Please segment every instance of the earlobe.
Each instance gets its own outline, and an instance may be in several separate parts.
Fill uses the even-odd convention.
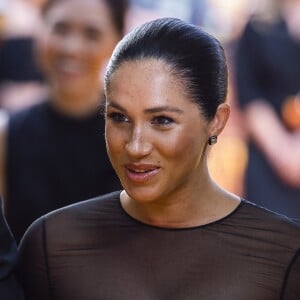
[[[209,136],[218,136],[223,130],[229,118],[230,112],[230,108],[229,104],[225,103],[223,103],[218,106],[218,107],[215,115],[210,125]]]

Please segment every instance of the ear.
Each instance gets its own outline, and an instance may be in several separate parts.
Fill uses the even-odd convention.
[[[218,106],[216,113],[214,117],[210,122],[208,130],[209,136],[213,136],[215,135],[217,136],[221,133],[225,126],[228,120],[230,113],[230,107],[227,103],[223,103]]]

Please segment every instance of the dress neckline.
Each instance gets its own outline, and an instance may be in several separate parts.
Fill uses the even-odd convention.
[[[245,202],[246,202],[243,198],[239,197],[240,201],[240,202],[231,212],[224,216],[214,221],[204,224],[195,226],[185,227],[180,227],[176,228],[172,227],[162,227],[149,224],[139,220],[130,215],[122,206],[120,197],[121,195],[121,191],[119,191],[116,198],[119,207],[122,212],[127,218],[131,219],[134,223],[147,227],[154,229],[165,231],[188,231],[200,229],[215,225],[221,223],[232,216],[236,213],[243,207]]]

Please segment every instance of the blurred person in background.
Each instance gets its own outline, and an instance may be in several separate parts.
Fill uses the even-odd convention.
[[[275,211],[293,218],[300,218],[300,84],[300,0],[282,0],[272,2],[273,10],[269,10],[264,14],[258,14],[253,16],[248,23],[240,39],[236,54],[236,79],[240,105],[243,109],[245,120],[249,135],[249,161],[246,176],[246,197],[251,201]]]
[[[0,196],[0,299],[7,300],[19,300],[23,299],[23,294],[19,285],[16,280],[14,276],[14,271],[17,261],[18,256],[17,253],[17,246],[11,233],[8,226],[3,214],[2,207],[2,200]]]
[[[29,224],[43,214],[60,207],[120,188],[119,182],[107,157],[104,136],[104,120],[100,113],[100,109],[103,97],[102,70],[114,47],[123,34],[127,1],[123,0],[50,0],[43,3],[43,25],[39,33],[38,48],[42,65],[50,86],[50,94],[47,100],[12,115],[8,122],[0,131],[0,186],[4,194],[5,210],[7,220],[18,242]]]

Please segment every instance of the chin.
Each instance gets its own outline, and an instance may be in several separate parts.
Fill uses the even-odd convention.
[[[161,193],[156,188],[147,186],[134,187],[126,185],[124,185],[124,188],[129,197],[133,200],[140,203],[147,203],[154,202],[160,198]]]
[[[64,85],[66,86],[61,86],[60,89],[61,94],[68,98],[74,99],[74,100],[78,98],[78,96],[80,96],[85,89],[83,88],[74,88],[74,84],[73,87],[69,85]]]

